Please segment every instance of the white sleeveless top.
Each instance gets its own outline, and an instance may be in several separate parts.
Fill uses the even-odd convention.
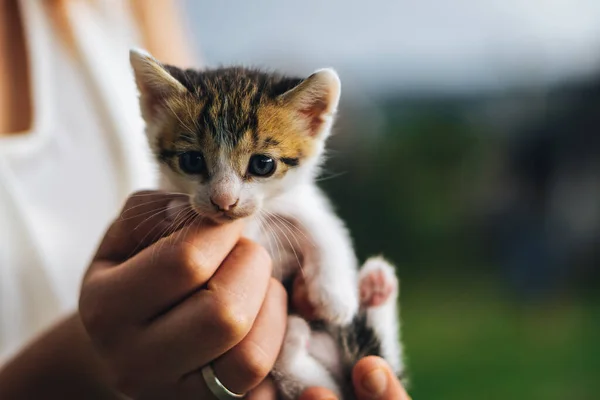
[[[135,29],[125,3],[112,0],[89,2],[73,1],[68,10],[77,43],[77,58],[72,57],[54,31],[40,0],[20,0],[29,61],[32,92],[33,120],[31,131],[0,137],[0,365],[36,334],[76,308],[81,278],[105,230],[129,193],[136,189],[156,187],[137,102],[137,94],[129,62],[128,49],[136,45]]]

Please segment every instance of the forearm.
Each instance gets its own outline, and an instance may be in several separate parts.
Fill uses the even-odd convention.
[[[77,314],[73,315],[60,323],[41,336],[0,369],[0,399],[31,399],[35,398],[60,399],[122,399],[117,393],[110,389],[110,379],[101,361],[94,351],[89,338]]]

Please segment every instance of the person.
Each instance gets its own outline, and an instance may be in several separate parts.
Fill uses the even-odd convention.
[[[207,364],[225,387],[250,399],[275,399],[274,387],[267,377],[283,339],[287,309],[287,296],[281,284],[270,277],[270,259],[264,249],[240,236],[243,221],[219,227],[190,225],[169,235],[173,221],[165,212],[174,196],[156,192],[132,192],[155,185],[152,169],[144,144],[134,85],[127,59],[129,47],[145,47],[163,61],[183,66],[195,65],[173,1],[144,1],[0,0],[0,275],[0,398],[114,399],[126,397],[153,398],[210,399],[214,397],[202,372]],[[381,358],[365,358],[355,366],[354,377],[360,399],[400,399],[406,394]],[[303,394],[303,400],[332,399],[332,394],[321,388],[312,388]],[[293,303],[302,308],[303,298],[295,293]],[[120,216],[112,216],[124,202]]]

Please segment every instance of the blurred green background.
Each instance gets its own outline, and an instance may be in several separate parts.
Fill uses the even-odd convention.
[[[555,256],[545,229],[554,229],[543,206],[553,196],[537,186],[543,185],[518,168],[520,153],[539,168],[543,166],[529,153],[539,145],[537,136],[525,145],[513,142],[519,134],[508,136],[499,132],[493,118],[473,118],[484,103],[494,107],[497,99],[483,95],[442,99],[385,99],[381,105],[384,124],[378,137],[367,142],[363,131],[352,131],[353,122],[341,120],[337,135],[333,139],[329,162],[320,184],[330,195],[352,231],[361,260],[379,252],[396,263],[401,282],[402,330],[411,380],[411,393],[415,399],[598,399],[600,371],[600,304],[594,272],[597,260],[588,249],[577,245],[565,249],[560,261],[555,258],[547,266],[543,263]],[[578,86],[567,85],[547,94],[547,101],[552,102],[571,94],[577,100],[562,108],[567,120],[590,102],[600,103],[600,97],[583,99]],[[555,125],[555,119],[542,115],[520,129],[524,136]],[[498,201],[506,193],[507,181],[515,184],[517,192],[542,191],[532,201],[529,197]],[[559,171],[560,158],[557,154],[555,167],[547,166],[548,181]],[[518,210],[530,207],[529,217],[537,215],[532,222]],[[499,229],[500,221],[508,222],[508,228]],[[584,128],[597,132],[598,125]],[[514,222],[510,213],[519,215]],[[549,150],[542,145],[543,156]],[[577,132],[565,131],[568,136]]]
[[[331,138],[329,158],[319,183],[325,189],[352,232],[360,259],[380,252],[396,264],[401,281],[402,330],[411,380],[410,392],[415,400],[501,400],[600,399],[600,1],[583,0],[451,0],[328,0],[227,2],[184,0],[190,31],[197,41],[199,53],[209,65],[236,64],[253,65],[306,76],[319,67],[334,66],[342,79],[342,101],[335,135]]]

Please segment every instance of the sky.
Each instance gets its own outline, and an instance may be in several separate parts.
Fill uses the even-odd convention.
[[[600,70],[600,0],[305,0],[301,1],[281,0],[212,0],[184,0],[188,25],[204,61],[213,66],[235,64],[259,66],[306,74],[317,68],[329,66],[337,69],[343,81],[374,90],[430,89],[437,90],[462,90],[543,84]]]

